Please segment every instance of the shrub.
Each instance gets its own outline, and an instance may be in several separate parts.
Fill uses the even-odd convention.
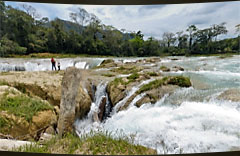
[[[168,82],[168,84],[177,85],[181,87],[190,87],[191,86],[191,82],[189,78],[188,77],[178,76],[171,76],[173,77],[169,77],[167,84]]]

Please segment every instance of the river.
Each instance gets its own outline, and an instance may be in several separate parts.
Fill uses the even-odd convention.
[[[76,129],[78,133],[86,133],[92,130],[98,129],[111,132],[116,136],[124,134],[133,138],[134,143],[157,149],[158,154],[213,152],[228,151],[240,149],[240,102],[235,102],[224,100],[220,100],[217,98],[220,94],[229,89],[240,89],[240,56],[235,56],[222,59],[218,57],[213,56],[209,57],[166,57],[161,59],[161,61],[154,64],[147,64],[152,71],[157,71],[162,65],[170,67],[177,66],[182,66],[185,70],[176,72],[172,71],[162,73],[165,75],[181,75],[190,77],[193,87],[177,89],[172,95],[166,95],[160,100],[153,105],[145,104],[138,108],[134,105],[134,100],[126,111],[112,112],[110,117],[106,119],[104,123],[92,123],[90,119],[91,112],[89,114],[89,118],[81,121],[75,121]],[[23,66],[26,71],[51,70],[50,59],[0,59],[0,71],[7,71],[14,70],[16,66]],[[98,65],[105,59],[87,58],[83,58],[68,59],[60,59],[62,69],[72,66],[87,69]],[[92,105],[91,111],[95,111],[98,104],[99,99],[106,95],[104,91],[105,84],[100,84],[97,88],[97,93],[95,97],[95,101]],[[135,61],[140,58],[115,58],[115,61],[123,61],[127,62]],[[129,92],[130,95],[140,87],[139,85]]]

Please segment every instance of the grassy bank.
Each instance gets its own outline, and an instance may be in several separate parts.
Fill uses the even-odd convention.
[[[26,145],[14,150],[19,152],[23,152],[46,153],[50,153],[73,154],[79,154],[110,155],[117,155],[115,154],[121,155],[125,155],[132,154],[130,155],[147,154],[157,154],[155,150],[151,149],[138,145],[133,145],[131,140],[126,137],[123,137],[113,138],[111,134],[106,132],[92,132],[92,133],[85,135],[83,135],[80,137],[70,134],[68,134],[62,138],[60,138],[56,136],[40,145],[39,143],[28,145]]]

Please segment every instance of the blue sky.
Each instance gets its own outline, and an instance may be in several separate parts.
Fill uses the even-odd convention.
[[[231,37],[236,36],[235,31],[235,26],[240,23],[240,1],[236,1],[234,2],[226,2],[208,3],[186,4],[157,5],[89,5],[81,5],[59,4],[35,3],[26,3],[37,9],[37,12],[43,17],[47,17],[53,19],[56,17],[67,20],[70,20],[69,13],[74,11],[79,7],[86,9],[90,13],[94,13],[103,23],[107,25],[111,25],[119,29],[124,29],[128,31],[136,31],[141,30],[146,37],[152,36],[156,38],[160,39],[164,32],[172,32],[174,33],[179,31],[186,30],[187,26],[194,24],[200,29],[206,28],[214,24],[219,24],[223,22],[227,23],[228,34],[222,37]],[[6,4],[21,9],[21,5],[24,2],[6,2]]]

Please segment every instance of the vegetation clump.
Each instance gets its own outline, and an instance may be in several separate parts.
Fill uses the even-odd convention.
[[[0,80],[0,86],[6,85],[10,85],[9,84],[8,82],[4,80]]]
[[[165,66],[161,66],[160,69],[161,70],[164,72],[169,72],[171,70],[169,68]]]
[[[155,150],[151,149],[138,145],[133,145],[131,140],[126,137],[117,137],[119,138],[113,137],[110,133],[104,132],[92,132],[89,134],[83,135],[80,137],[76,136],[72,134],[68,134],[62,138],[55,137],[48,141],[45,141],[43,145],[36,144],[26,145],[14,150],[21,152],[47,153],[51,153],[72,154],[91,154],[98,155],[96,154],[107,155],[114,155],[119,154],[123,155],[128,154],[157,154]]]
[[[137,78],[138,79],[139,78],[139,74],[136,72],[135,72],[126,78],[129,80],[128,83],[135,82]]]
[[[24,95],[18,95],[13,97],[9,97],[6,95],[2,97],[2,98],[0,101],[0,111],[7,111],[7,112],[15,115],[16,116],[22,117],[26,119],[28,122],[31,121],[33,116],[36,115],[37,112],[45,110],[53,110],[53,106],[50,105],[38,99],[31,98]]]
[[[157,88],[163,85],[169,85],[167,84],[173,85],[177,85],[181,87],[189,87],[191,86],[191,82],[189,78],[188,77],[178,76],[170,76],[166,77],[163,77],[165,78],[155,80],[150,82],[150,83],[144,85],[136,92],[139,94],[144,92],[150,90]]]
[[[190,87],[191,86],[191,82],[189,78],[188,77],[180,76],[171,76],[173,77],[169,77],[167,82],[168,84],[177,85],[181,87]]]
[[[7,123],[6,119],[0,116],[0,129],[1,129],[7,125]]]
[[[150,76],[158,76],[158,73],[154,72],[148,72],[147,74]]]
[[[139,94],[149,90],[151,90],[155,88],[157,88],[163,85],[163,81],[164,83],[163,79],[159,79],[152,81],[149,83],[142,86],[137,92]]]

